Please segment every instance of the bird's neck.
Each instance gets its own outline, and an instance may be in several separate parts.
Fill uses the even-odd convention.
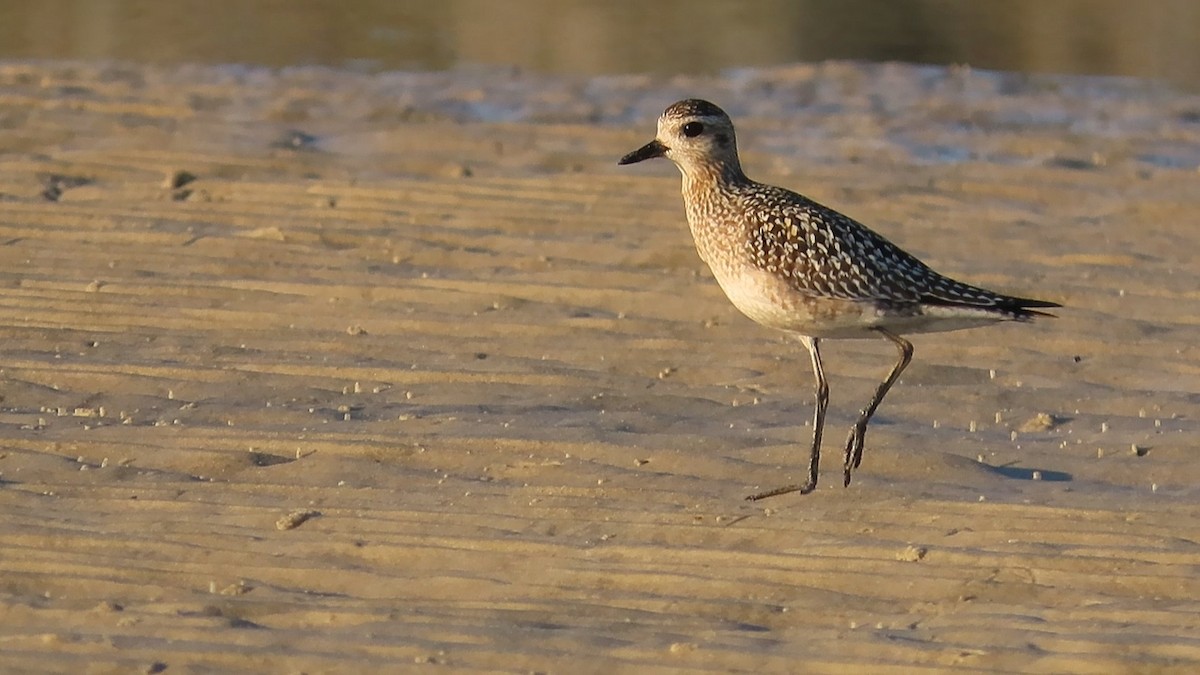
[[[690,166],[686,168],[679,167],[683,176],[682,187],[685,198],[689,195],[698,195],[715,192],[727,192],[732,189],[750,183],[736,158],[724,162]]]
[[[687,219],[700,256],[713,268],[727,266],[724,261],[730,251],[740,250],[740,246],[730,243],[745,235],[744,223],[735,218],[730,218],[730,214],[736,212],[742,188],[754,184],[743,173],[739,164],[734,162],[723,164],[710,164],[699,167],[691,167],[683,171],[682,191]]]

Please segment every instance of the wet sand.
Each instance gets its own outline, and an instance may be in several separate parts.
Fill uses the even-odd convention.
[[[499,70],[421,75],[0,63],[0,664],[6,672],[345,672],[438,666],[504,672],[808,671],[1190,672],[1200,666],[1200,263],[1200,100],[1134,81],[1034,78],[957,70],[840,64],[732,72],[720,78],[550,79]],[[658,111],[684,95],[708,96],[734,114],[748,174],[793,188],[859,218],[945,273],[995,289],[1064,303],[1057,320],[915,337],[916,360],[881,409],[853,485],[841,488],[836,464],[844,430],[894,357],[886,341],[835,342],[825,353],[832,394],[822,486],[813,494],[746,503],[743,495],[802,477],[812,404],[811,374],[803,348],[748,321],[729,305],[692,248],[670,163],[615,167],[616,158],[650,139]]]

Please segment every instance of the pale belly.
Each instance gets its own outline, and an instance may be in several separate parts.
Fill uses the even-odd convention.
[[[882,327],[899,334],[949,331],[995,323],[1004,318],[985,310],[951,307],[934,307],[915,305],[901,309],[872,301],[814,297],[796,291],[785,281],[761,269],[745,266],[735,271],[719,269],[713,265],[712,270],[717,281],[731,302],[747,317],[765,326],[805,336],[825,338],[876,338],[880,336],[874,329]]]

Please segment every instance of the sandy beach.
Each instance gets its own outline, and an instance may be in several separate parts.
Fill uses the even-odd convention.
[[[0,61],[0,671],[18,673],[384,672],[437,667],[439,672],[1196,672],[1200,654],[1200,98],[1136,80],[1037,77],[929,67],[835,63],[728,72],[719,77],[554,78],[486,68],[429,74]],[[748,174],[801,192],[861,220],[946,274],[993,289],[1063,303],[1056,320],[915,337],[916,359],[880,410],[853,485],[842,489],[836,458],[849,423],[895,357],[886,341],[831,341],[824,357],[832,391],[822,483],[814,494],[746,503],[744,495],[803,477],[813,401],[811,371],[803,347],[738,315],[695,253],[683,216],[677,171],[666,160],[619,168],[615,159],[649,140],[662,107],[687,95],[712,99],[732,113]]]

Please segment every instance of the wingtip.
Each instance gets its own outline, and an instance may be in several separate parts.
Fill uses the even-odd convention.
[[[1031,318],[1035,317],[1058,318],[1056,314],[1038,310],[1045,309],[1061,308],[1064,305],[1051,301],[1035,300],[1022,298],[1011,304],[1010,309]]]

